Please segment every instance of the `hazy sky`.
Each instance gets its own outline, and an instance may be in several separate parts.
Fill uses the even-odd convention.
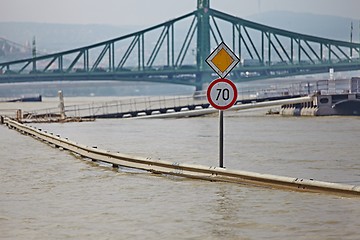
[[[99,24],[126,25],[133,25],[150,26],[182,15],[196,9],[197,0],[60,0],[0,0],[0,22],[9,21],[23,22],[25,21],[51,23]],[[276,10],[280,10],[331,15],[360,19],[360,0],[211,0],[211,7],[243,18],[256,13]]]

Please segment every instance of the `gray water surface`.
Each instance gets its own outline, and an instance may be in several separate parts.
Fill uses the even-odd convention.
[[[360,202],[358,198],[346,198],[327,194],[303,193],[228,183],[209,182],[170,177],[135,171],[117,171],[108,166],[99,165],[76,157],[66,151],[61,151],[32,138],[0,126],[0,234],[0,239],[357,239],[360,234]],[[318,180],[360,185],[360,159],[359,154],[360,118],[352,117],[285,117],[225,112],[225,156],[224,164],[226,168],[253,171],[294,177],[311,178]],[[135,120],[117,119],[78,123],[56,124],[31,124],[77,142],[98,148],[177,162],[216,166],[218,162],[218,119],[215,115],[211,117],[155,120]]]

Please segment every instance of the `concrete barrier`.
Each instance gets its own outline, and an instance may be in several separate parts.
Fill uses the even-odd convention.
[[[298,178],[288,177],[244,171],[227,169],[218,167],[179,163],[153,159],[145,157],[140,157],[126,154],[114,153],[104,150],[79,144],[68,139],[44,131],[15,121],[8,118],[4,118],[4,123],[10,128],[55,146],[93,160],[108,163],[117,168],[120,166],[144,170],[154,173],[200,179],[211,181],[218,181],[245,184],[249,184],[257,186],[264,186],[272,188],[280,188],[298,191],[313,192],[322,192],[350,196],[360,196],[360,186],[353,185],[349,185]]]

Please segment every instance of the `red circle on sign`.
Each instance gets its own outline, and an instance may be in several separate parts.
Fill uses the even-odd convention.
[[[237,99],[237,90],[236,86],[231,80],[224,78],[220,78],[211,82],[207,90],[207,98],[210,104],[215,108],[221,110],[225,110],[229,108],[234,105]],[[218,103],[217,101],[221,96],[224,98],[223,105]],[[217,93],[215,95],[214,92],[214,87],[220,85],[219,84],[224,85],[217,89],[216,88]],[[231,96],[230,98],[229,89],[233,90],[232,91]],[[227,90],[227,94],[223,94],[226,93],[225,90]],[[227,99],[223,96],[227,96]],[[223,86],[225,85],[226,87]]]

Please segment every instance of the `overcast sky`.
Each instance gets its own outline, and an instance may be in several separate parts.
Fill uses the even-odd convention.
[[[0,22],[5,22],[10,21],[21,22],[28,21],[32,22],[55,23],[88,24],[134,25],[147,26],[151,26],[182,15],[196,9],[197,0],[60,0],[0,0]],[[258,13],[277,10],[332,15],[360,19],[360,0],[211,0],[211,7],[239,17],[245,18],[250,15]]]

